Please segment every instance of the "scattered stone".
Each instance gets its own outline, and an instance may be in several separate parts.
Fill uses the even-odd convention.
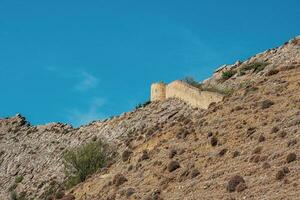
[[[293,146],[297,144],[297,140],[295,139],[291,139],[293,140],[288,141],[287,146],[289,147]]]
[[[126,197],[129,198],[130,197],[135,193],[135,189],[133,188],[128,188],[126,191]]]
[[[288,134],[284,131],[281,131],[279,134],[280,137],[283,138]]]
[[[294,153],[289,153],[287,156],[286,160],[288,164],[289,163],[295,161],[297,159],[297,155]]]
[[[212,146],[216,146],[218,144],[218,140],[214,135],[212,138],[211,136],[210,142]]]
[[[236,188],[236,189],[237,192],[241,192],[245,190],[246,188],[247,190],[247,187],[245,183],[243,182],[242,182],[238,184]]]
[[[254,127],[249,127],[247,130],[247,134],[246,132],[247,136],[248,137],[249,137],[254,133],[256,132],[256,128]]]
[[[267,139],[262,135],[260,135],[258,139],[258,142],[263,142]]]
[[[218,154],[220,157],[224,156],[227,152],[228,150],[229,149],[225,148],[221,150]]]
[[[140,162],[146,160],[150,158],[149,154],[147,150],[144,150],[141,157],[140,157],[138,161]]]
[[[169,153],[169,158],[171,159],[177,154],[177,150],[173,149],[171,149]]]
[[[264,162],[262,166],[263,169],[267,169],[271,167],[271,166],[268,162]]]
[[[279,170],[276,174],[276,180],[282,180],[285,176],[285,174],[283,170]]]
[[[128,161],[130,157],[133,152],[130,150],[126,149],[122,154],[122,161],[124,162]]]
[[[168,167],[167,167],[169,172],[172,172],[179,168],[180,168],[180,166],[179,162],[175,161],[171,161],[168,165]]]
[[[113,184],[117,187],[121,185],[126,182],[127,182],[127,180],[125,176],[119,173],[120,174],[117,174],[115,175],[113,180]]]
[[[273,104],[274,106],[274,102],[268,99],[261,102],[261,109],[265,109],[270,108]]]
[[[193,178],[197,177],[200,173],[198,169],[193,169],[190,174],[190,177]]]
[[[182,139],[186,138],[187,135],[189,135],[189,131],[186,129],[183,128],[179,129],[176,133],[177,140],[178,139]]]
[[[238,157],[240,154],[240,152],[236,150],[236,152],[235,150],[232,154],[232,158]]]
[[[212,132],[208,132],[207,138],[208,137],[209,138],[213,136],[213,133]]]
[[[228,192],[232,192],[236,191],[237,187],[240,183],[245,183],[245,181],[242,176],[238,175],[234,175],[236,176],[231,177],[229,181],[227,186],[227,190]]]
[[[290,172],[289,168],[285,166],[286,167],[282,167],[284,168],[282,169],[285,174],[288,174]]]
[[[280,129],[276,126],[275,126],[271,129],[271,133],[277,133],[279,130]]]
[[[271,76],[276,74],[279,73],[279,70],[275,69],[272,69],[266,73],[266,76]]]
[[[128,169],[126,170],[131,171],[133,169],[133,165],[129,165]]]

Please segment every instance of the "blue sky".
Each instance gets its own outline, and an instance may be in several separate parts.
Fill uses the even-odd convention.
[[[243,60],[258,52],[280,45],[289,39],[300,34],[300,0],[254,0],[250,1],[232,0],[223,1],[209,0],[154,0],[150,1],[138,0],[115,1],[93,0],[88,1],[68,0],[53,0],[49,1],[31,0],[0,0],[0,118],[21,113],[33,124],[43,124],[49,122],[61,122],[70,123],[76,126],[86,123],[94,119],[101,119],[134,109],[135,105],[149,99],[149,89],[152,82],[163,80],[167,82],[187,76],[194,76],[198,81],[209,77],[219,65],[233,63],[238,59]]]

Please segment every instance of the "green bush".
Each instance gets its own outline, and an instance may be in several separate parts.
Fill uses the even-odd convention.
[[[250,63],[246,65],[243,66],[240,73],[243,73],[245,71],[252,70],[254,70],[252,71],[257,73],[263,70],[269,63],[265,62],[263,62],[259,61],[261,62],[256,62]]]
[[[15,183],[18,183],[22,182],[23,178],[23,176],[17,176],[15,179]]]
[[[236,74],[237,72],[234,70],[229,70],[222,73],[222,79],[225,80],[229,79],[230,78]]]
[[[94,174],[99,169],[104,167],[106,163],[109,159],[111,151],[109,149],[108,145],[99,140],[97,141],[92,141],[76,148],[71,149],[66,151],[63,156],[67,180],[66,181],[66,188],[70,188],[81,182],[85,181],[88,176]]]
[[[10,194],[10,199],[13,200],[18,200],[17,193],[14,191],[13,190]]]

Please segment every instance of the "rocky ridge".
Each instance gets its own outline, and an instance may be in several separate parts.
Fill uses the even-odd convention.
[[[229,87],[234,91],[223,102],[212,104],[208,110],[195,109],[176,99],[170,99],[163,102],[155,102],[131,112],[125,113],[120,116],[101,121],[96,121],[76,129],[66,124],[54,123],[41,126],[32,126],[20,115],[0,120],[0,199],[9,199],[10,191],[15,190],[18,194],[22,193],[29,199],[44,199],[52,183],[61,184],[65,178],[61,156],[65,149],[77,146],[96,137],[103,139],[115,146],[119,154],[115,162],[106,169],[69,191],[70,198],[83,199],[271,199],[296,199],[299,195],[299,177],[300,93],[300,38],[298,37],[277,48],[257,55],[244,62],[239,62],[234,65],[223,67],[215,73],[213,77],[203,83],[204,87],[215,87],[220,88]],[[257,73],[252,69],[239,73],[247,65],[254,62],[262,62],[269,63]],[[238,72],[224,81],[222,73],[231,70]]]

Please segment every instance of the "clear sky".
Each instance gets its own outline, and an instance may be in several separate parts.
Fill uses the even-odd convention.
[[[167,82],[187,76],[194,76],[198,81],[209,77],[216,68],[223,64],[230,64],[247,58],[254,54],[279,45],[300,33],[300,0],[234,0],[150,0],[121,0],[117,1],[91,0],[53,0],[49,1],[33,0],[0,0],[0,118],[21,113],[33,124],[43,124],[49,122],[66,122],[77,126],[95,119],[101,119],[131,110],[139,103],[149,99],[150,83],[161,80]]]

